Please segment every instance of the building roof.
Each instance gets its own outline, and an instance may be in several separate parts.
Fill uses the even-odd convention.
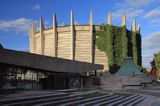
[[[94,70],[101,70],[103,69],[103,65],[98,64],[94,64],[85,62],[76,61],[65,59],[53,57],[46,56],[42,55],[34,54],[31,53],[18,51],[5,49],[0,49],[0,63],[12,65],[25,67],[30,68],[37,69],[45,71],[56,72],[62,72],[77,73],[86,72]]]
[[[129,58],[125,58],[120,68],[116,74],[124,75],[137,74],[142,74],[138,69],[134,62],[133,61],[132,57],[127,57]]]

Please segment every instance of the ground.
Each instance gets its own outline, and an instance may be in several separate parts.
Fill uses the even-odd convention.
[[[126,98],[132,96],[136,94],[140,95],[144,95],[146,98],[142,100],[142,101],[135,105],[138,106],[160,106],[160,85],[155,85],[157,86],[150,87],[139,89],[135,89],[123,91],[114,90],[116,91],[110,91],[99,89],[81,89],[75,89],[63,90],[59,90],[55,91],[51,90],[43,91],[45,90],[30,91],[32,90],[26,91],[21,91],[17,92],[14,94],[10,94],[1,96],[1,100],[0,101],[6,99],[11,99],[27,97],[40,96],[48,95],[53,94],[62,93],[66,93],[71,96],[76,95],[78,97],[77,101],[81,101],[86,100],[92,98],[103,96],[110,94],[108,95],[110,95],[122,97]],[[100,99],[95,100],[94,102],[94,100],[86,102],[84,102],[81,104],[94,103],[95,101],[99,101]],[[103,99],[105,101],[97,102],[98,103],[104,102],[108,100],[109,102],[109,99],[101,98],[101,100]],[[63,103],[67,103],[68,102],[64,102],[65,100],[63,102]],[[118,101],[114,101],[113,103],[116,102]],[[72,98],[75,99],[77,98]],[[71,102],[73,102],[72,100]]]

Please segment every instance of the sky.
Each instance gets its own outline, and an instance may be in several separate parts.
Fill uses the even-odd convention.
[[[131,30],[131,26],[134,19],[136,19],[137,27],[139,23],[141,25],[142,45],[142,64],[146,67],[150,67],[150,62],[152,61],[154,54],[160,51],[160,0],[0,0],[0,44],[2,44],[4,48],[16,50],[20,50],[27,51],[29,50],[29,29],[33,20],[39,28],[39,21],[41,16],[44,18],[45,28],[52,27],[52,19],[53,13],[56,13],[58,23],[60,26],[63,22],[69,25],[70,21],[70,11],[72,10],[74,14],[75,21],[79,24],[85,24],[89,23],[89,13],[91,9],[93,13],[93,24],[101,24],[107,22],[107,16],[108,12],[112,12],[112,23],[115,25],[120,26],[121,24],[122,17],[125,13],[127,17],[127,28]]]

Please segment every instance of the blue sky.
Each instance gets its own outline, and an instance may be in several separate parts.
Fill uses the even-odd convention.
[[[93,23],[96,24],[107,23],[107,15],[109,11],[112,11],[113,25],[121,25],[121,20],[123,15],[126,14],[127,16],[127,28],[130,29],[132,24],[133,19],[137,19],[137,25],[140,24],[141,26],[142,42],[142,46],[143,66],[150,66],[149,62],[152,60],[154,53],[160,52],[160,0],[0,0],[0,42],[5,48],[17,50],[29,50],[29,41],[28,30],[33,20],[35,21],[38,28],[39,24],[39,19],[41,15],[44,19],[46,28],[52,26],[52,17],[53,13],[56,13],[58,22],[59,25],[63,23],[69,24],[70,11],[72,10],[74,13],[74,19],[80,24],[87,24],[89,21],[89,13],[92,8],[93,14]]]

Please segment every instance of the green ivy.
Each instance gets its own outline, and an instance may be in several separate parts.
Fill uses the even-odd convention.
[[[122,44],[122,51],[123,49],[122,54],[123,58],[127,57],[128,55],[128,44],[127,31],[126,26],[123,26],[122,29],[122,38],[121,36]]]
[[[137,44],[136,39],[137,35],[136,32],[132,32],[131,34],[132,38],[131,37],[132,41],[131,40],[132,44],[133,48],[132,47],[133,51],[133,60],[136,65],[137,65],[137,59],[138,61],[137,57],[138,59],[137,52]]]
[[[134,62],[137,64],[138,61],[140,65],[141,60],[139,60],[141,56],[141,36],[140,34],[136,35],[138,34],[135,32],[128,31],[126,28],[126,26],[123,26],[121,27],[102,24],[99,31],[96,32],[96,44],[98,48],[99,49],[105,52],[108,58],[108,63],[110,72],[113,73],[117,72],[119,69],[124,58],[127,57],[133,57]],[[136,46],[140,46],[139,48]],[[136,37],[138,36],[138,38]]]
[[[142,59],[141,52],[142,54],[141,47],[141,35],[139,31],[137,34],[136,42],[137,40],[136,44],[137,42],[137,55],[138,59],[137,63],[140,67],[142,64]]]

